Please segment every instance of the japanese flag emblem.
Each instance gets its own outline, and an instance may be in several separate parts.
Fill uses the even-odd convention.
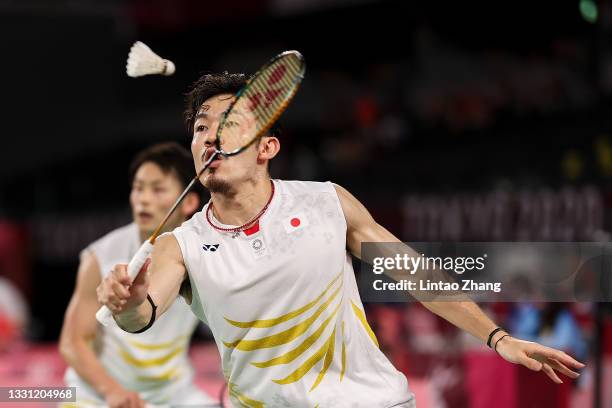
[[[284,221],[284,227],[287,233],[291,233],[298,230],[302,229],[308,226],[308,221],[302,212],[301,212],[288,216]]]

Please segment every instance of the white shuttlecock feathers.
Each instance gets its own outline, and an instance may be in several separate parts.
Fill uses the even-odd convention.
[[[139,77],[147,75],[154,75],[156,74],[169,76],[175,73],[175,66],[172,61],[162,58],[151,50],[148,46],[138,40],[133,45],[130,50],[128,57],[126,68],[127,75],[131,77]]]

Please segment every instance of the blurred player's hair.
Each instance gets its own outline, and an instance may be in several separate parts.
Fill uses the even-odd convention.
[[[132,161],[129,168],[129,183],[132,185],[135,175],[138,170],[144,163],[151,162],[157,165],[166,174],[171,174],[177,178],[184,190],[191,181],[195,175],[193,159],[189,151],[176,142],[163,142],[151,146],[139,152]],[[190,191],[197,194],[201,202],[203,202],[203,188],[200,183],[195,183]]]
[[[202,75],[191,87],[186,96],[186,105],[184,113],[184,121],[188,134],[193,134],[193,128],[195,121],[195,117],[202,104],[208,99],[216,95],[223,94],[236,94],[246,83],[248,78],[245,74],[239,73],[229,73],[226,71],[221,73],[210,73]],[[276,137],[280,137],[280,126],[277,121],[269,130],[269,134]]]

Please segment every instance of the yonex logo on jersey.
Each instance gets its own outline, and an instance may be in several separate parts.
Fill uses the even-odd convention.
[[[203,251],[215,252],[218,248],[220,244],[203,244],[202,247],[205,250]]]

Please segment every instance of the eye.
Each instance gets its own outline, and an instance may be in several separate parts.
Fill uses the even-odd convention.
[[[204,125],[197,125],[196,128],[196,132],[203,132],[208,130],[208,127]]]

